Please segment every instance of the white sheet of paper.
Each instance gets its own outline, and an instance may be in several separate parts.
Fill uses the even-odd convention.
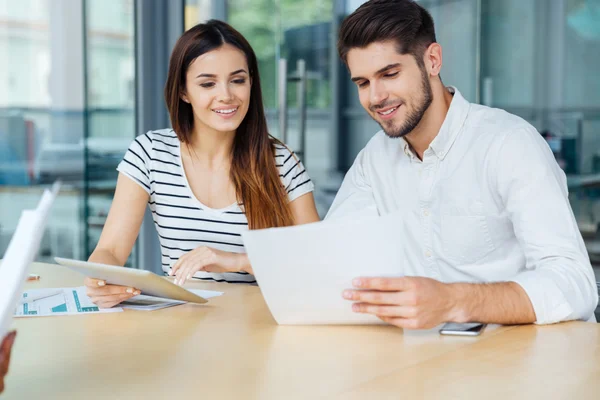
[[[144,295],[138,295],[122,303],[122,307],[126,309],[145,311],[151,311],[174,306],[187,303],[182,301]],[[190,291],[206,299],[214,297],[221,296],[223,292],[195,289],[187,289]]]
[[[107,309],[102,309],[95,305],[86,294],[86,288],[82,285],[81,287],[67,288],[32,289],[23,293],[17,306],[14,313],[14,317],[32,317],[87,314],[106,313],[122,312],[122,307],[115,307]]]
[[[58,182],[53,185],[52,190],[45,190],[36,209],[23,211],[0,266],[0,341],[4,337],[11,322],[13,311],[17,302],[26,278],[27,270],[37,254],[42,236],[45,229],[48,214],[58,192],[60,186]]]
[[[259,286],[274,318],[280,324],[377,324],[383,322],[372,315],[354,313],[351,308],[352,302],[342,298],[342,290],[352,288],[352,279],[360,276],[403,277],[404,252],[402,243],[404,231],[401,213],[377,217],[371,217],[354,220],[340,219],[299,226],[248,231],[242,233],[244,243]]]

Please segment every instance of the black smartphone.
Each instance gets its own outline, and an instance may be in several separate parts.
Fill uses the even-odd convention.
[[[487,324],[481,323],[447,323],[443,325],[439,332],[443,335],[473,336],[477,336],[481,334]]]

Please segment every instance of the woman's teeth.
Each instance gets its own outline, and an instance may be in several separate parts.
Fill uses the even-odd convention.
[[[236,111],[238,109],[236,108],[231,108],[233,109],[221,110],[212,110],[214,111],[221,114],[230,114]]]

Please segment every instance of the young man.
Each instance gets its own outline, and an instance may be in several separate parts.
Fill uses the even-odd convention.
[[[529,123],[504,111],[468,103],[456,88],[446,88],[441,81],[442,49],[436,41],[433,19],[424,8],[411,0],[373,0],[364,4],[342,22],[338,45],[339,55],[346,64],[356,85],[362,106],[382,128],[360,153],[345,179],[328,215],[332,218],[371,212],[382,215],[397,211],[404,212],[405,231],[411,234],[396,238],[406,250],[405,278],[357,278],[354,283],[357,290],[347,290],[342,295],[353,302],[354,311],[376,315],[388,323],[405,328],[430,328],[444,322],[480,322],[506,324],[538,323],[545,324],[568,320],[594,320],[593,313],[598,301],[594,276],[584,244],[569,204],[565,176],[543,138]]]

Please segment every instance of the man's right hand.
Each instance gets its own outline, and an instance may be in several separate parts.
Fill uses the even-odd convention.
[[[12,331],[5,336],[0,346],[0,394],[4,389],[4,378],[8,372],[11,354],[12,347],[16,336],[16,331]]]
[[[105,280],[100,280],[86,277],[84,281],[86,288],[86,293],[93,303],[97,305],[101,308],[110,308],[141,293],[141,291],[137,289],[125,286],[114,285],[106,284]]]

